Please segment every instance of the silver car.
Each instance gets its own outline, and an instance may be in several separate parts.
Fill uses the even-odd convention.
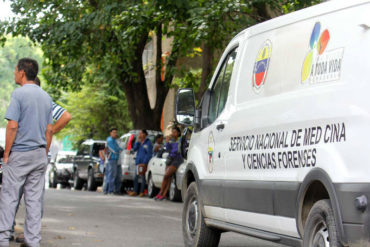
[[[131,131],[123,135],[119,138],[119,144],[123,150],[120,155],[120,160],[122,171],[122,183],[123,187],[128,187],[132,186],[135,174],[135,166],[136,152],[133,151],[133,148],[140,130],[131,130]],[[153,144],[154,142],[155,136],[162,133],[159,131],[147,130],[148,134],[148,138],[150,139]]]

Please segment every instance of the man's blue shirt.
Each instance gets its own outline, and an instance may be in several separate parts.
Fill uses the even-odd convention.
[[[107,139],[107,143],[109,154],[110,152],[109,159],[110,160],[118,160],[119,158],[119,156],[120,152],[124,149],[120,148],[115,139],[110,136]]]
[[[137,151],[136,158],[136,165],[141,164],[148,164],[149,161],[152,156],[152,144],[151,142],[147,137],[143,144],[140,142],[136,142],[133,149],[135,150],[133,151]]]

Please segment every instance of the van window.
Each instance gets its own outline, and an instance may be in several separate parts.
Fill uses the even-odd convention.
[[[235,61],[237,53],[237,48],[234,48],[229,54],[224,61],[219,73],[216,79],[212,90],[208,115],[209,123],[213,123],[224,108],[227,100],[227,97],[230,84],[231,77]]]

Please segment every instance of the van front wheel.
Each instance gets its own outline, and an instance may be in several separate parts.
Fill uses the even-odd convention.
[[[311,209],[306,222],[304,230],[303,246],[308,247],[338,247],[342,246],[338,239],[338,233],[336,229],[334,214],[329,200],[325,199],[316,202]]]
[[[220,233],[217,229],[213,229],[206,226],[199,203],[199,194],[197,186],[195,182],[192,182],[188,188],[185,199],[182,217],[182,222],[183,234],[185,246],[190,247],[197,247],[208,246],[206,247],[218,246],[220,239]]]

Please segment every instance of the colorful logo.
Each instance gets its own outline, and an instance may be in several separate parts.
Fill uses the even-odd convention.
[[[319,64],[318,61],[320,57],[324,52],[328,44],[330,39],[330,35],[328,29],[325,29],[320,36],[321,26],[320,22],[316,22],[313,29],[310,40],[309,44],[310,50],[306,56],[303,64],[301,78],[302,83],[305,83],[309,78],[314,76],[319,73],[313,73],[318,69],[324,72],[325,64]]]
[[[210,132],[208,140],[208,168],[210,173],[214,172],[213,171],[214,157],[213,158],[215,145],[214,139],[213,132]]]
[[[253,76],[252,80],[253,84],[253,87],[256,92],[259,92],[262,87],[264,86],[266,79],[270,61],[272,45],[270,40],[266,40],[263,45],[259,50],[257,56],[254,66]]]

